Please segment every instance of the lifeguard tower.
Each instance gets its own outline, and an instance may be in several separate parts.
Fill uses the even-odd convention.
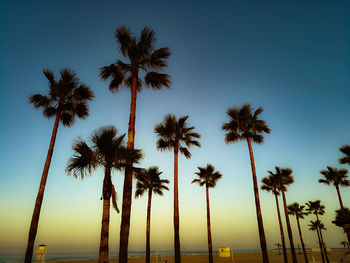
[[[37,250],[36,253],[36,263],[44,263],[45,261],[45,255],[47,251],[46,246],[47,245],[42,244],[40,245],[39,245]]]
[[[218,248],[219,252],[219,257],[231,257],[230,248],[231,247],[220,247]]]

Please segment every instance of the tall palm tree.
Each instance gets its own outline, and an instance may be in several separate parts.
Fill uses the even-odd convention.
[[[215,187],[217,182],[222,176],[221,172],[215,171],[214,165],[209,164],[208,163],[206,167],[196,167],[200,170],[194,174],[198,175],[198,178],[193,180],[192,183],[196,183],[200,186],[205,186],[206,188],[206,193],[207,215],[207,223],[208,243],[209,259],[209,263],[213,263],[212,248],[212,242],[210,216],[209,194],[209,188],[213,188]]]
[[[271,131],[267,125],[265,121],[258,119],[259,115],[263,112],[263,108],[260,107],[252,113],[252,108],[250,104],[245,104],[240,108],[236,107],[232,107],[227,110],[227,114],[229,118],[229,122],[222,124],[222,130],[226,131],[225,138],[225,144],[233,143],[239,141],[245,140],[247,142],[248,146],[251,164],[256,210],[257,218],[260,240],[260,244],[262,252],[263,262],[266,263],[269,261],[268,257],[265,234],[263,224],[260,205],[259,194],[256,174],[254,158],[252,146],[252,142],[262,144],[264,140],[263,133],[270,133]]]
[[[76,117],[84,119],[89,115],[89,108],[87,102],[93,99],[94,94],[88,86],[81,83],[75,72],[69,69],[65,68],[60,71],[60,79],[56,80],[52,71],[46,69],[42,71],[49,82],[49,91],[48,95],[34,94],[29,97],[29,103],[33,104],[35,109],[43,109],[43,116],[49,119],[55,116],[55,119],[48,151],[41,178],[39,189],[37,195],[31,222],[27,246],[25,256],[25,263],[29,263],[32,261],[33,249],[36,236],[42,203],[47,179],[53,153],[57,133],[60,121],[65,127],[70,127],[74,124]]]
[[[307,207],[306,212],[307,210],[308,214],[314,214],[316,217],[316,221],[320,221],[321,222],[319,219],[319,215],[324,215],[325,213],[325,206],[321,204],[321,201],[319,200],[315,200],[317,201],[309,201],[306,203]],[[320,228],[319,231],[320,238],[323,250],[324,255],[327,262],[328,263],[329,263],[329,261],[326,249],[326,245],[325,245],[322,233],[323,228]]]
[[[157,144],[157,149],[161,151],[174,151],[174,236],[175,258],[175,263],[181,263],[180,250],[179,225],[178,189],[178,154],[179,152],[185,156],[188,160],[191,156],[191,154],[188,148],[194,146],[200,147],[200,144],[198,140],[201,137],[200,134],[193,131],[195,127],[188,127],[186,122],[189,116],[183,116],[178,119],[172,114],[167,114],[163,122],[156,125],[155,126],[154,130],[158,137]]]
[[[321,230],[326,230],[326,229],[323,224],[320,220],[312,221],[310,219],[310,224],[308,226],[310,227],[309,230],[315,231],[317,232],[317,236],[319,241],[319,245],[321,254],[322,262],[324,263],[324,256],[322,243],[321,236],[320,234]]]
[[[287,207],[287,203],[285,195],[285,191],[287,190],[287,186],[292,185],[290,184],[294,183],[294,179],[292,175],[292,169],[288,168],[281,168],[277,166],[275,167],[276,173],[274,174],[273,172],[269,171],[268,172],[270,175],[276,177],[279,182],[279,190],[282,194],[285,216],[287,228],[288,235],[290,243],[292,258],[293,263],[296,263],[297,261],[293,239],[292,231],[290,223],[288,211]]]
[[[163,195],[163,190],[169,190],[165,184],[169,184],[169,180],[159,178],[162,173],[157,166],[153,166],[146,169],[137,174],[137,181],[135,195],[136,198],[143,196],[147,191],[148,193],[147,218],[146,225],[146,263],[150,263],[150,221],[151,209],[152,193],[157,194],[161,196]]]
[[[120,25],[116,30],[115,35],[121,54],[128,62],[123,62],[119,59],[114,63],[100,69],[100,78],[103,80],[110,80],[109,90],[114,93],[119,91],[122,86],[131,89],[131,97],[127,147],[134,150],[136,109],[136,103],[137,93],[141,91],[143,86],[157,90],[163,87],[170,88],[171,83],[169,75],[159,72],[167,67],[167,60],[171,54],[169,48],[166,47],[155,49],[156,36],[153,30],[147,27],[143,28],[140,37],[138,38],[131,34],[130,29]],[[121,222],[120,237],[119,260],[122,263],[126,263],[128,258],[128,246],[130,223],[130,219],[132,195],[132,171],[126,168],[123,190],[122,220]]]
[[[262,182],[262,184],[261,189],[274,194],[276,203],[277,212],[280,229],[280,232],[282,244],[284,262],[286,263],[288,262],[287,251],[285,243],[285,239],[284,234],[282,222],[280,212],[279,206],[278,197],[280,194],[279,190],[280,186],[280,183],[277,177],[272,175],[263,178],[261,182]]]
[[[141,157],[140,151],[127,149],[124,140],[125,134],[117,137],[117,129],[113,126],[107,126],[95,130],[90,137],[90,141],[91,146],[86,142],[80,138],[76,139],[73,144],[74,155],[69,160],[67,164],[66,171],[68,175],[72,175],[76,178],[81,177],[82,179],[90,175],[98,166],[103,167],[104,171],[103,190],[102,188],[103,206],[102,221],[100,242],[99,259],[99,263],[107,263],[109,250],[108,246],[109,234],[110,208],[110,200],[112,196],[112,203],[116,211],[119,213],[119,210],[117,206],[117,195],[111,177],[112,170],[120,170],[125,168],[127,163],[137,163]]]
[[[342,164],[349,164],[350,166],[350,145],[345,145],[343,146],[339,149],[345,156],[341,158],[339,158],[339,163]]]
[[[295,216],[296,218],[298,227],[299,235],[302,247],[305,260],[306,263],[308,263],[308,260],[306,252],[305,246],[302,235],[299,219],[304,219],[304,216],[308,215],[308,213],[304,211],[305,206],[301,205],[300,207],[299,203],[295,202],[289,205],[288,206],[288,213]]]
[[[339,186],[341,186],[345,187],[350,186],[350,180],[346,179],[348,178],[348,170],[343,168],[339,169],[328,166],[327,165],[327,170],[323,170],[319,172],[324,176],[325,179],[318,179],[319,183],[322,183],[328,185],[333,184],[336,189],[341,209],[345,209],[344,208],[339,188]]]
[[[343,168],[339,169],[328,166],[327,165],[327,170],[323,170],[319,172],[324,176],[325,179],[318,179],[319,183],[323,183],[327,185],[333,184],[336,189],[340,205],[340,207],[343,211],[344,208],[340,192],[339,186],[347,187],[350,186],[350,180],[346,179],[348,178],[348,170]],[[350,242],[350,230],[346,230],[347,237],[349,242]]]

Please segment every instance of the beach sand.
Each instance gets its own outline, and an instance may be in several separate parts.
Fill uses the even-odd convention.
[[[261,253],[234,253],[234,263],[245,263],[262,262]],[[181,263],[204,263],[208,262],[208,255],[186,255],[181,257]],[[329,255],[330,262],[340,262],[340,258],[344,258],[345,251],[332,251]],[[151,262],[154,263],[166,263],[164,262],[173,263],[175,258],[172,256],[164,256],[164,257],[156,259],[156,257],[151,257]],[[283,255],[279,255],[276,253],[269,253],[269,259],[270,263],[283,263]],[[312,252],[308,252],[307,254],[310,263],[316,262],[322,262],[320,253]],[[220,258],[217,254],[213,254],[214,263],[218,262],[227,263],[232,263],[232,258]],[[136,257],[134,258],[129,258],[128,263],[138,263],[145,262],[145,257]],[[56,262],[59,263],[95,263],[99,261],[95,260],[89,260],[87,261],[70,261]],[[297,253],[297,258],[298,262],[304,262],[304,258],[303,254]],[[118,263],[118,260],[112,259],[108,262],[113,263]],[[289,262],[293,262],[292,261],[290,253],[288,253]]]

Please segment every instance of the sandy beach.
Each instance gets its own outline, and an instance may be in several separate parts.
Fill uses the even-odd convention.
[[[261,253],[235,253],[234,256],[234,263],[245,263],[262,262]],[[205,263],[209,261],[207,255],[186,255],[181,257],[181,263]],[[344,258],[345,251],[334,251],[329,254],[329,258],[330,262],[340,262],[340,258]],[[175,258],[172,256],[164,256],[164,257],[156,259],[156,257],[151,257],[151,262],[154,263],[166,263],[164,262],[173,263]],[[320,253],[313,252],[309,252],[308,255],[309,262],[312,263],[322,262],[321,259]],[[276,253],[269,252],[269,256],[270,262],[277,262],[275,263],[283,262],[283,255],[279,255]],[[222,258],[215,254],[214,257],[214,262],[224,262],[231,263],[233,259],[229,258]],[[145,261],[145,257],[136,257],[134,258],[129,258],[128,262],[133,263],[140,263]],[[89,260],[87,261],[68,261],[56,262],[59,263],[95,263],[99,261],[95,260]],[[303,254],[297,253],[298,262],[304,262],[304,258]],[[118,260],[112,259],[108,262],[113,263],[118,263]],[[289,252],[289,262],[292,262],[291,256]]]

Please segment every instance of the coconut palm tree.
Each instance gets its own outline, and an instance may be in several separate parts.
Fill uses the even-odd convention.
[[[340,193],[339,186],[341,186],[345,187],[350,186],[350,180],[346,179],[348,178],[348,170],[343,168],[339,169],[328,166],[327,165],[327,170],[323,170],[319,172],[324,176],[325,179],[318,179],[319,183],[322,183],[328,185],[333,184],[336,189],[341,209],[345,209],[344,208],[342,200]]]
[[[280,194],[279,190],[280,186],[280,183],[277,177],[272,175],[263,178],[261,182],[262,182],[262,184],[261,189],[274,194],[276,203],[277,212],[280,229],[280,232],[282,244],[284,262],[287,263],[288,261],[287,253],[283,228],[280,212],[279,206],[278,197]]]
[[[276,173],[274,174],[273,172],[269,171],[268,172],[270,175],[276,177],[279,182],[279,190],[282,194],[285,216],[287,228],[288,235],[290,243],[292,258],[293,263],[296,263],[297,261],[295,250],[290,222],[289,217],[287,206],[287,203],[285,195],[285,191],[287,191],[287,186],[292,185],[290,184],[294,183],[294,179],[292,175],[292,169],[288,168],[281,168],[277,166],[275,167]]]
[[[324,257],[322,242],[320,233],[322,229],[323,230],[327,230],[326,229],[323,224],[320,220],[312,221],[310,219],[310,224],[308,226],[310,227],[309,230],[316,231],[317,233],[321,255],[322,261],[323,263],[325,262]]]
[[[173,114],[169,114],[165,116],[164,121],[158,124],[156,124],[154,130],[158,137],[157,144],[157,149],[161,151],[174,151],[174,236],[175,258],[175,263],[181,263],[180,250],[179,227],[179,218],[178,195],[178,154],[179,152],[185,156],[188,160],[191,156],[191,154],[188,148],[192,146],[200,147],[200,144],[198,140],[201,137],[199,133],[194,132],[195,127],[188,127],[186,122],[189,116],[184,116],[178,119]]]
[[[70,127],[74,124],[76,117],[84,119],[89,115],[89,108],[87,102],[93,99],[94,94],[88,86],[81,83],[75,72],[69,69],[65,68],[60,71],[60,79],[56,80],[52,71],[47,69],[42,71],[49,82],[49,91],[48,95],[34,94],[29,97],[29,103],[33,104],[34,108],[43,110],[43,116],[49,119],[55,116],[55,119],[48,151],[42,174],[39,188],[31,221],[28,240],[25,257],[25,263],[29,263],[32,261],[33,249],[36,236],[42,203],[47,179],[53,153],[58,128],[60,123],[67,127]]]
[[[169,48],[166,47],[155,49],[156,36],[153,30],[147,27],[143,28],[140,37],[138,38],[131,34],[130,29],[120,25],[116,30],[115,35],[121,54],[128,62],[123,62],[119,59],[114,63],[100,69],[100,78],[103,80],[110,80],[109,89],[113,93],[117,92],[123,87],[131,89],[131,97],[127,147],[134,150],[136,109],[136,103],[137,93],[141,91],[144,86],[157,90],[163,87],[170,88],[171,81],[169,75],[160,72],[167,67],[167,60],[171,54]],[[121,220],[120,237],[119,260],[122,263],[126,263],[128,256],[128,244],[130,224],[130,219],[132,195],[132,171],[126,168],[123,190],[122,221]]]
[[[86,142],[80,138],[76,139],[73,144],[74,155],[69,160],[67,164],[66,171],[67,175],[72,175],[76,178],[80,177],[82,179],[92,174],[93,171],[98,167],[102,167],[104,170],[104,176],[102,193],[103,203],[102,221],[100,242],[99,259],[99,263],[104,263],[108,262],[108,250],[109,230],[110,208],[110,200],[112,196],[112,205],[119,214],[119,210],[117,206],[117,195],[111,177],[112,170],[120,170],[125,168],[127,163],[137,163],[141,157],[140,151],[127,149],[124,140],[125,134],[117,137],[117,129],[113,126],[106,126],[95,130],[90,137],[90,142],[91,146]]]
[[[302,235],[299,219],[304,219],[304,216],[308,215],[308,213],[304,211],[305,206],[301,205],[300,207],[299,203],[295,202],[289,205],[288,206],[288,213],[295,216],[296,218],[298,227],[299,235],[302,247],[305,260],[306,263],[308,263],[308,260],[306,252],[305,246]]]
[[[196,183],[200,185],[198,186],[205,186],[206,188],[206,193],[207,215],[207,227],[208,243],[209,259],[209,263],[213,263],[212,248],[212,242],[210,216],[209,194],[209,188],[213,188],[215,187],[217,182],[222,176],[221,172],[215,171],[214,165],[209,164],[208,163],[206,167],[197,167],[199,171],[195,173],[199,177],[195,179],[190,183]]]
[[[236,107],[232,107],[227,110],[227,114],[229,118],[229,122],[222,124],[222,130],[226,131],[225,138],[225,144],[233,143],[239,141],[245,140],[247,142],[248,146],[251,164],[256,210],[259,234],[260,238],[260,244],[262,252],[263,262],[265,263],[269,262],[268,257],[265,234],[263,224],[260,205],[259,194],[256,174],[254,158],[252,146],[252,142],[262,144],[264,140],[263,133],[270,133],[271,131],[267,125],[265,121],[258,119],[259,115],[263,112],[263,108],[260,107],[252,113],[252,108],[250,104],[245,104],[240,108]]]
[[[317,201],[309,201],[306,203],[307,207],[306,210],[308,213],[309,214],[314,214],[316,217],[316,221],[320,221],[321,222],[319,219],[319,215],[324,215],[325,213],[325,206],[321,204],[321,201],[319,200],[315,200]],[[324,228],[320,228],[319,231],[320,238],[323,250],[324,255],[327,263],[329,263],[329,261],[326,249],[326,245],[325,245],[322,233],[322,229]]]
[[[339,158],[339,163],[342,164],[349,164],[350,166],[350,145],[345,145],[343,146],[339,149],[345,156],[341,158]]]
[[[157,166],[153,166],[143,170],[136,175],[137,181],[135,195],[136,198],[142,197],[147,191],[148,193],[147,218],[146,225],[146,263],[150,263],[150,219],[151,211],[152,193],[157,194],[161,196],[163,195],[163,190],[169,190],[166,184],[169,184],[169,180],[159,178],[162,173]]]

